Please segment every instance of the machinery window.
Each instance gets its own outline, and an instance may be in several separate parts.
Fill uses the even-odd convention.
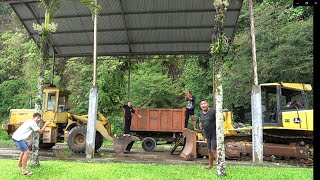
[[[263,94],[262,92],[262,116],[264,123],[272,123],[276,122],[276,118],[275,114],[277,109],[277,95],[273,93],[264,92]]]
[[[284,99],[287,101],[283,102],[282,103],[282,109],[295,109],[299,108],[298,109],[306,107],[303,96],[304,94],[300,92],[297,93],[295,90],[295,93],[288,94]]]
[[[48,99],[47,110],[50,111],[54,111],[55,108],[56,94],[55,92],[51,92],[49,93],[48,94]]]
[[[65,96],[59,96],[58,103],[58,111],[61,112],[65,112],[66,110],[67,103],[66,98]]]

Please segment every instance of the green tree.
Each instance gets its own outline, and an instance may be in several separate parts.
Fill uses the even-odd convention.
[[[134,102],[135,106],[141,107],[164,108],[172,108],[177,107],[176,101],[177,99],[177,95],[179,91],[176,87],[174,82],[172,80],[169,76],[162,73],[162,67],[160,63],[156,62],[149,62],[147,63],[140,63],[138,69],[133,72],[131,77],[132,93],[131,100]]]
[[[255,16],[256,38],[257,56],[259,63],[258,69],[259,83],[282,82],[287,82],[308,83],[313,84],[313,77],[312,34],[313,18],[309,7],[302,7],[297,9],[292,7],[292,2],[286,1],[277,1],[265,0],[261,3],[255,4],[253,8]],[[235,120],[248,122],[252,119],[249,117],[243,119],[243,111],[240,115],[238,109],[244,109],[245,112],[251,112],[250,104],[251,84],[253,84],[251,72],[251,60],[247,57],[251,57],[250,31],[249,26],[248,5],[248,1],[244,1],[240,16],[237,24],[235,37],[234,37],[231,48],[226,58],[223,67],[223,71],[224,93],[228,95],[224,97],[224,108],[227,108],[235,112]],[[301,11],[301,16],[297,15],[296,11]]]

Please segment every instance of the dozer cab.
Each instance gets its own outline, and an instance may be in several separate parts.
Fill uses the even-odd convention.
[[[50,86],[43,87],[43,102],[42,106],[43,116],[43,121],[53,120],[53,122],[47,126],[40,139],[40,148],[46,148],[48,149],[52,147],[57,143],[62,142],[67,142],[69,148],[76,153],[81,153],[85,152],[86,134],[86,126],[88,119],[88,115],[77,115],[69,113],[69,100],[68,102],[69,92],[66,90]],[[116,140],[111,131],[111,126],[107,118],[98,112],[98,118],[96,122],[96,129],[95,150],[97,150],[103,145],[103,137],[115,143],[116,142],[115,147],[120,147],[116,151],[122,152],[126,147],[128,151],[127,145],[131,143],[133,138],[121,141]],[[35,109],[10,109],[10,119],[8,124],[3,124],[2,128],[10,135],[24,122],[32,117],[35,112]]]
[[[311,84],[284,83],[268,83],[266,84],[261,84],[262,93],[262,111],[264,128],[264,132],[272,135],[287,136],[306,136],[311,137],[313,133],[313,109],[309,107],[307,93],[312,90]]]

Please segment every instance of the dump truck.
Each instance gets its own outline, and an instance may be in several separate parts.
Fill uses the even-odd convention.
[[[153,151],[159,143],[159,141],[164,141],[168,144],[172,143],[181,144],[177,142],[182,138],[182,134],[185,129],[185,114],[186,110],[185,108],[179,109],[152,108],[151,108],[135,108],[135,111],[143,117],[140,118],[133,115],[130,130],[132,132],[134,132],[141,142],[142,148],[146,151]],[[225,129],[232,129],[235,126],[231,125],[231,118],[232,112],[226,111],[224,113],[225,118],[230,120],[224,123]],[[230,130],[225,132],[228,134],[231,133],[237,133],[233,130]],[[124,119],[123,122],[124,125]]]
[[[68,98],[70,93],[66,90],[50,86],[45,86],[43,89],[43,108],[42,106],[43,114],[43,123],[49,120],[53,120],[53,122],[48,125],[42,135],[41,135],[39,147],[48,149],[53,147],[56,143],[63,142],[67,142],[68,147],[75,153],[81,153],[85,152],[86,134],[86,126],[88,119],[88,115],[78,115],[68,112],[69,108],[69,102]],[[104,138],[105,138],[114,143],[114,147],[118,147],[117,152],[124,152],[125,149],[129,150],[132,148],[126,146],[134,141],[135,137],[126,138],[125,140],[119,140],[115,141],[116,139],[111,131],[111,125],[107,118],[98,112],[97,116],[96,127],[95,150],[98,150],[102,146]],[[35,112],[35,109],[11,109],[9,123],[1,125],[3,130],[7,131],[8,135],[12,136],[13,132],[24,122],[32,117]]]
[[[135,111],[143,117],[140,118],[133,115],[131,124],[130,131],[135,133],[137,137],[141,140],[141,144],[142,148],[146,151],[153,151],[159,143],[159,141],[165,141],[169,143],[176,141],[177,137],[181,136],[183,130],[185,126],[185,108],[179,109],[150,108],[135,108]]]
[[[307,164],[312,163],[313,155],[313,109],[309,106],[308,95],[312,90],[311,84],[291,83],[282,83],[270,83],[260,84],[261,87],[263,124],[263,154],[265,159],[268,160],[274,158],[296,160]],[[224,125],[225,135],[225,146],[226,158],[231,159],[245,159],[252,158],[252,130],[250,127],[246,128],[235,128],[233,122],[232,115],[228,116],[224,116],[225,126]],[[183,133],[186,140],[190,144],[186,144],[184,149],[180,155],[184,159],[189,160],[198,156],[206,156],[207,152],[205,148],[205,139],[195,131],[185,130]]]

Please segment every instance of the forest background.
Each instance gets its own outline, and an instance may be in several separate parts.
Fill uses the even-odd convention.
[[[102,112],[111,121],[113,133],[122,134],[122,110],[117,100],[117,95],[126,102],[128,95],[128,71],[130,67],[131,83],[130,99],[135,107],[158,108],[183,108],[186,104],[183,91],[191,90],[196,98],[196,114],[200,111],[199,103],[201,99],[208,99],[213,106],[212,85],[212,57],[208,56],[190,55],[162,55],[160,56],[149,56],[144,58],[131,60],[131,66],[126,59],[111,57],[98,57],[97,70],[97,84],[99,91],[99,100],[98,111]],[[259,83],[280,82],[313,83],[313,11],[311,7],[292,7],[292,1],[284,0],[258,0],[254,6],[258,70]],[[30,100],[33,102],[36,96],[40,57],[40,52],[34,41],[30,38],[25,29],[9,5],[0,3],[0,124],[8,122],[10,109],[30,108]],[[223,108],[231,110],[234,114],[234,121],[251,124],[251,108],[250,101],[253,82],[251,47],[251,42],[248,9],[248,1],[245,0],[237,24],[234,37],[228,55],[224,58],[223,73]],[[67,59],[56,58],[54,76],[54,83],[57,87],[64,88],[70,91],[71,112],[77,114],[87,114],[89,101],[89,90],[92,84],[93,63],[91,58],[80,57]],[[52,70],[52,60],[47,64],[45,74],[45,81],[50,82]],[[312,93],[309,97],[311,107],[313,104]],[[35,103],[31,103],[33,109]]]

